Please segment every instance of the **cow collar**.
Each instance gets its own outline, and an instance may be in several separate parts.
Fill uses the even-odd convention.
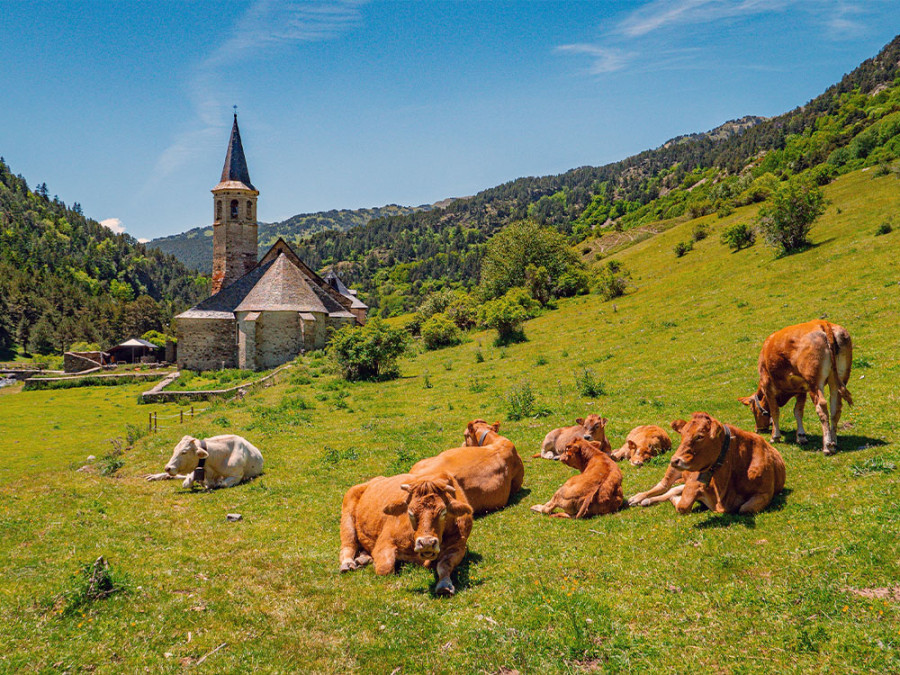
[[[479,447],[483,446],[486,436],[493,430],[488,426],[480,435],[477,440]]]
[[[731,433],[727,425],[723,425],[725,436],[716,462],[709,468],[699,474],[698,479],[703,485],[708,485],[715,472],[723,465],[730,447],[731,439]]]
[[[205,464],[208,457],[200,457],[198,460],[198,464],[194,471],[193,477],[195,481],[201,482],[205,480]],[[199,440],[199,444],[202,450],[207,451],[207,444],[205,440]]]

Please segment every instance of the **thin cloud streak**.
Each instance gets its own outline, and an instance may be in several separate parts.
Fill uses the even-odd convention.
[[[557,52],[588,55],[593,59],[589,72],[593,74],[600,74],[614,72],[625,67],[634,54],[615,48],[609,48],[596,45],[580,43],[582,44],[569,44],[556,47]]]

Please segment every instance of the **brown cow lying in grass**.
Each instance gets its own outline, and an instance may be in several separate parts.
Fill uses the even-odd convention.
[[[662,481],[648,491],[629,498],[629,504],[651,505],[669,499],[681,514],[690,512],[695,501],[699,500],[711,510],[720,513],[755,514],[767,507],[774,496],[784,488],[786,472],[784,462],[779,452],[758,435],[720,422],[706,413],[694,413],[690,421],[675,420],[671,427],[683,437],[670,463],[670,467]],[[685,484],[673,486],[680,478]]]
[[[492,425],[481,419],[468,423],[465,433],[465,446],[447,450],[436,456],[418,461],[409,471],[415,475],[442,472],[448,473],[456,478],[475,514],[504,508],[522,486],[524,475],[524,465],[513,443],[498,433],[500,425],[498,421]]]
[[[796,397],[794,413],[797,424],[797,444],[805,444],[807,439],[802,420],[807,394],[811,397],[822,426],[823,436],[823,451],[826,455],[835,454],[837,445],[836,430],[841,413],[842,399],[852,406],[852,398],[846,386],[849,379],[852,361],[852,341],[848,332],[841,326],[821,320],[816,320],[779,330],[768,337],[763,344],[758,363],[759,379],[757,390],[752,396],[738,399],[751,408],[755,418],[757,433],[763,433],[772,428],[772,442],[782,439],[779,422],[780,408]],[[830,403],[824,392],[826,383],[829,387]]]
[[[465,556],[468,538],[473,524],[472,511],[458,483],[446,472],[429,475],[404,474],[391,477],[378,477],[349,489],[343,499],[340,530],[341,539],[340,572],[347,572],[374,562],[375,574],[386,575],[394,572],[398,561],[413,562],[434,570],[437,581],[434,593],[450,595],[456,591],[449,577]]]
[[[617,461],[628,459],[632,465],[638,466],[658,455],[663,454],[671,450],[671,442],[670,438],[664,429],[655,425],[643,425],[632,429],[627,436],[625,444],[618,450],[611,453],[611,457]]]
[[[621,507],[623,501],[622,474],[615,462],[604,451],[600,442],[577,439],[568,444],[560,456],[560,461],[578,470],[579,474],[569,478],[546,504],[532,506],[531,510],[556,517],[566,517],[582,518],[615,512]],[[564,513],[553,513],[556,508],[562,509]]]
[[[584,418],[577,418],[575,426],[559,428],[550,431],[543,440],[540,453],[533,455],[540,458],[557,460],[568,444],[577,439],[592,440],[598,440],[608,420],[596,414],[591,414]],[[603,441],[607,446],[605,450],[608,453],[611,448],[603,435]]]

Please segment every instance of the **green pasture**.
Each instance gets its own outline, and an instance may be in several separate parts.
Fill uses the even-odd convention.
[[[624,298],[604,303],[595,295],[572,299],[525,325],[528,342],[498,349],[490,333],[475,333],[464,345],[404,359],[401,379],[384,383],[343,384],[330,373],[325,358],[309,356],[242,401],[213,404],[192,424],[177,425],[175,405],[138,406],[139,385],[0,395],[0,626],[0,672],[28,672],[537,673],[603,672],[838,673],[900,672],[900,493],[900,460],[900,232],[875,237],[876,226],[900,209],[900,180],[857,171],[825,188],[832,205],[812,229],[813,248],[779,260],[761,244],[734,254],[718,242],[722,228],[754,215],[751,206],[722,219],[706,217],[712,233],[681,259],[671,251],[697,224],[687,221],[615,254],[633,273],[634,286]],[[752,430],[751,414],[736,401],[755,387],[757,354],[764,338],[779,327],[819,317],[845,325],[854,339],[853,408],[844,407],[837,456],[822,456],[819,423],[807,406],[808,447],[795,446],[791,410],[783,414],[788,489],[757,517],[727,517],[699,511],[680,517],[669,504],[581,521],[549,519],[528,510],[544,500],[572,473],[568,467],[532,457],[546,431],[592,411],[609,417],[608,436],[615,449],[636,424],[667,424],[698,409]],[[458,594],[449,600],[431,597],[432,574],[407,565],[394,577],[376,577],[370,567],[347,575],[338,574],[338,518],[344,490],[373,476],[402,472],[418,459],[460,444],[465,423],[476,416],[500,421],[526,462],[525,486],[512,507],[476,519],[467,558],[455,575]],[[182,433],[200,436],[232,432],[244,435],[265,454],[265,475],[252,483],[212,493],[186,493],[177,482],[146,483],[143,474],[160,471]],[[73,573],[103,554],[127,591],[72,609]],[[89,453],[101,457],[128,425],[144,425],[149,411],[159,412],[160,431],[137,441],[114,476],[79,470]],[[526,381],[534,388],[543,417],[508,420],[504,396]],[[623,465],[625,495],[648,488],[663,475],[666,459],[638,468]],[[576,391],[575,372],[590,368],[602,382],[604,394],[589,400]],[[236,511],[243,521],[225,522]]]

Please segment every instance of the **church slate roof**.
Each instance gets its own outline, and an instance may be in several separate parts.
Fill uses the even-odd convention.
[[[256,190],[250,180],[248,168],[241,140],[236,114],[235,112],[233,126],[220,182],[214,189],[241,188]]]
[[[346,286],[332,269],[324,276],[324,281],[328,283],[331,287],[345,297],[351,300],[351,308],[359,308],[368,309],[368,306],[358,298],[355,291],[353,291]]]

